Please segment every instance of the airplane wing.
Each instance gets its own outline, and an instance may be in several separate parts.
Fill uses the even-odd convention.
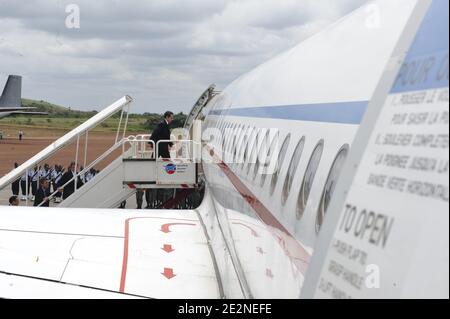
[[[104,210],[13,207],[0,207],[0,297],[7,298],[180,298],[220,298],[221,296],[213,261],[201,221],[195,211],[155,210]]]
[[[0,110],[0,112],[20,112],[26,110],[32,110],[36,108],[34,107],[1,107]]]
[[[31,115],[49,115],[49,113],[45,112],[27,112],[17,111],[13,111],[12,114],[16,114]]]

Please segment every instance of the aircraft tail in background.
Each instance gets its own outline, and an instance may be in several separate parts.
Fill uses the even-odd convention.
[[[21,76],[13,75],[9,75],[8,79],[5,86],[1,96],[0,97],[0,108],[21,108],[21,98],[22,78]]]
[[[33,107],[23,107],[21,101],[22,81],[22,77],[17,75],[9,75],[1,96],[0,97],[0,119],[10,115],[15,114],[38,115],[49,115],[45,112],[29,112],[37,108]]]

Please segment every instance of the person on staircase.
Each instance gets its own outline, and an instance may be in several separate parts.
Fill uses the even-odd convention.
[[[27,182],[28,178],[26,177],[28,176],[26,172],[21,176],[20,183],[20,185],[22,193],[22,195],[21,200],[24,201],[26,200],[28,195],[29,189]]]
[[[11,185],[12,193],[12,195],[17,197],[19,196],[20,186],[21,178],[16,179]],[[18,162],[14,163],[14,169],[18,168]]]
[[[170,159],[170,153],[169,149],[174,143],[168,142],[163,142],[158,144],[158,141],[165,140],[170,140],[170,125],[173,121],[174,117],[174,113],[170,111],[164,112],[164,119],[157,126],[153,131],[151,135],[150,140],[154,142],[154,146],[158,148],[157,156],[160,157]],[[156,153],[155,156],[156,158]]]
[[[62,165],[55,165],[55,173],[53,179],[54,180],[53,185],[53,192],[57,192],[54,197],[55,201],[55,203],[61,203],[62,199],[62,194],[58,189],[60,181],[64,173],[64,169]]]
[[[39,181],[39,187],[37,191],[35,197],[34,204],[33,206],[49,207],[50,201],[49,203],[50,192],[49,181],[46,177],[41,177]]]
[[[76,173],[75,166],[75,162],[71,162],[67,170],[62,176],[58,183],[58,185],[59,191],[63,193],[63,200],[67,199],[70,196],[74,193],[75,189],[75,182],[74,177]],[[66,185],[64,184],[69,183]]]
[[[35,200],[35,196],[39,185],[38,186],[39,182],[41,168],[36,166],[33,170],[29,172],[29,176],[28,180],[30,184],[31,182],[31,196],[29,193],[29,198],[33,201]]]

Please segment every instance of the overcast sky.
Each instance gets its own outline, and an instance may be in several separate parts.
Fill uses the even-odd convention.
[[[221,90],[238,77],[266,60],[295,45],[366,2],[368,0],[94,0],[29,0],[25,1],[9,0],[0,0],[0,91],[8,74],[23,75],[23,97],[46,101],[82,110],[100,110],[127,93],[134,98],[133,113],[162,112],[167,109],[188,112],[195,101],[210,83],[216,83]],[[65,12],[68,4],[77,4],[80,10],[80,28],[66,28],[67,17],[75,11]],[[70,15],[68,22],[77,22]]]

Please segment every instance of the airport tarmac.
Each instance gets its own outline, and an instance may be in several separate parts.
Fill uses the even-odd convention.
[[[0,167],[0,176],[3,176],[12,170],[15,162],[21,164],[42,150],[55,141],[58,137],[45,137],[39,138],[36,137],[32,138],[26,138],[20,141],[16,138],[0,139],[0,152],[1,156]],[[87,158],[87,162],[93,161],[100,155],[114,144],[116,134],[112,133],[101,133],[91,132],[89,136]],[[54,156],[45,161],[50,165],[59,164],[65,167],[71,162],[75,160],[76,143],[73,144],[60,151]],[[84,137],[80,141],[79,162],[82,166],[84,161]],[[107,166],[111,159],[117,158],[119,151],[110,156],[96,168],[101,169]]]
[[[36,137],[26,138],[20,141],[16,138],[9,138],[0,140],[0,153],[1,157],[0,164],[0,176],[3,176],[12,170],[15,162],[20,164],[29,159],[52,143],[65,132],[54,134],[54,132],[47,132],[47,137]],[[92,132],[89,135],[87,159],[88,164],[112,146],[115,140],[116,134],[112,133]],[[76,143],[75,143],[58,152],[58,153],[44,162],[51,165],[58,164],[67,167],[70,162],[75,160]],[[9,186],[0,192],[0,205],[8,205],[8,200],[11,195],[11,187]],[[121,150],[118,150],[110,155],[95,168],[100,170],[107,166],[109,163],[119,155]],[[80,139],[79,164],[84,165],[84,139]],[[128,203],[127,208],[135,208],[134,201],[132,204]],[[25,201],[21,201],[20,205],[25,206]],[[33,205],[30,200],[29,205]]]

